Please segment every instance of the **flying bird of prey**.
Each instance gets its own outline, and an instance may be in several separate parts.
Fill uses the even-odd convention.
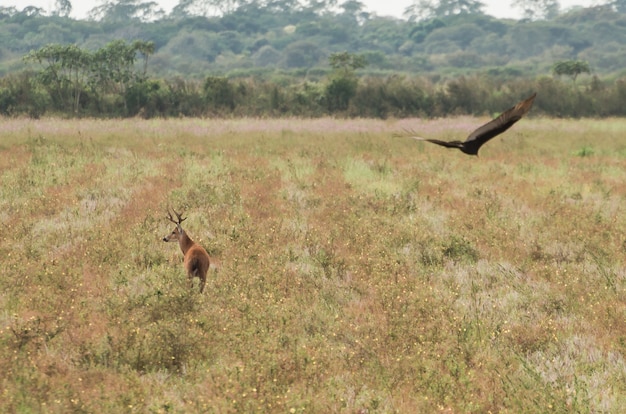
[[[450,148],[457,148],[464,153],[471,155],[477,155],[480,147],[491,139],[507,130],[518,121],[531,109],[536,93],[517,104],[489,122],[476,129],[469,135],[465,141],[443,141],[435,139],[430,139],[414,136],[410,137],[417,140],[429,142]]]

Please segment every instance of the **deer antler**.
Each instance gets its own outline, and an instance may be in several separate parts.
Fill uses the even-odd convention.
[[[182,216],[182,213],[180,213],[176,212],[173,208],[172,210],[177,217],[177,220],[174,220],[174,219],[168,208],[167,212],[168,216],[167,219],[174,223],[178,226],[185,220],[187,219],[187,217],[183,218]]]

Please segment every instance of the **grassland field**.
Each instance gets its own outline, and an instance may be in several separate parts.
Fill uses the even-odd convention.
[[[484,119],[466,117],[434,120],[236,119],[119,120],[5,119],[0,120],[0,413],[626,413],[626,119],[584,120],[525,119],[481,149],[479,157],[392,135],[407,128],[434,139],[461,139]],[[164,217],[167,206],[185,211],[187,232],[208,250],[213,262],[204,294],[188,289],[179,246],[160,241],[173,227]]]

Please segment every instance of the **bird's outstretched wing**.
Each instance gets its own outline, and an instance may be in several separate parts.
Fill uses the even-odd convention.
[[[536,94],[535,92],[533,95],[510,108],[494,119],[478,128],[471,133],[463,144],[464,152],[476,154],[481,146],[494,137],[504,132],[523,117],[532,107]]]
[[[459,141],[444,141],[416,136],[412,131],[405,130],[405,134],[394,134],[394,136],[400,136],[409,137],[421,141],[425,141],[449,148],[458,148],[463,152],[470,155],[477,155],[480,147],[494,137],[504,132],[523,117],[532,107],[536,94],[535,92],[533,95],[510,108],[494,119],[474,130],[463,142]]]
[[[424,141],[432,143],[449,148],[460,148],[463,144],[462,142],[458,141],[444,141],[435,139],[431,139],[415,136],[413,136],[409,137],[415,139],[419,141]]]

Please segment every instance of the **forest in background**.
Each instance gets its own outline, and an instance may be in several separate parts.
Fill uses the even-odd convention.
[[[360,2],[310,1],[234,1],[217,16],[204,16],[188,6],[198,2],[184,0],[167,15],[156,9],[155,3],[132,0],[108,1],[92,11],[89,20],[67,18],[69,1],[57,1],[60,8],[50,13],[30,6],[22,10],[0,6],[0,113],[7,115],[29,114],[36,117],[47,113],[86,116],[282,116],[318,116],[332,114],[373,117],[438,116],[449,114],[481,114],[497,112],[531,91],[538,90],[537,110],[551,116],[622,116],[626,88],[623,77],[626,60],[622,45],[626,43],[626,13],[620,2],[521,20],[497,19],[482,13],[480,8],[416,13],[405,20],[369,14]]]

